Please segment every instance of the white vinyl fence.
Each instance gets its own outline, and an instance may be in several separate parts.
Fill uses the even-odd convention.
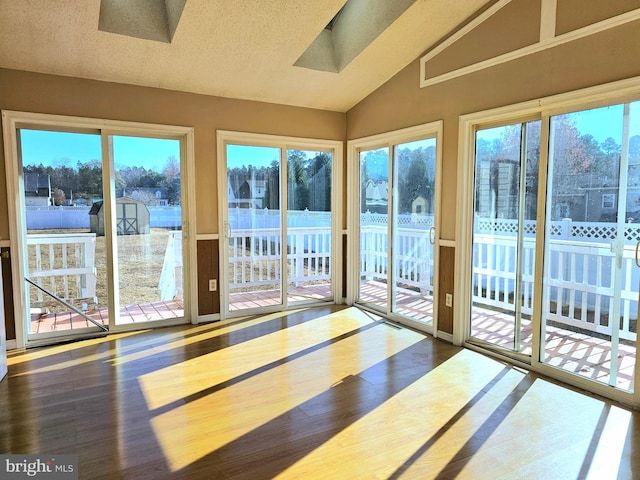
[[[28,231],[49,230],[86,229],[90,229],[90,215],[89,217],[90,206],[26,206],[26,223]],[[180,206],[148,206],[150,217],[150,227],[155,228],[180,228],[182,223]]]
[[[279,229],[233,229],[229,238],[229,276],[228,281],[231,289],[254,286],[279,284],[281,276],[282,243],[280,239],[281,234]],[[287,245],[288,281],[297,285],[313,282],[329,281],[331,277],[331,227],[314,227],[306,228],[294,227],[287,230]]]

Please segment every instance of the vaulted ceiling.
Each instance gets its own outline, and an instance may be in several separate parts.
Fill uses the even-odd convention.
[[[344,0],[0,0],[0,67],[146,86],[213,95],[340,111],[346,111],[443,38],[492,0],[350,0],[330,31],[324,29],[345,4]],[[416,85],[420,77],[416,70]]]

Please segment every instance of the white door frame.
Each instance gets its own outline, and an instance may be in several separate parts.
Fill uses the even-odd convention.
[[[630,79],[489,110],[464,115],[459,118],[456,226],[456,257],[457,273],[454,286],[455,298],[459,299],[454,304],[454,344],[479,349],[474,345],[466,343],[470,335],[469,325],[471,289],[470,285],[472,253],[474,176],[475,154],[475,131],[480,127],[488,127],[541,119],[538,204],[536,224],[545,225],[546,194],[549,135],[549,118],[554,115],[640,100],[640,76]],[[540,323],[543,291],[539,287],[534,293],[533,331],[534,329],[533,346],[530,364],[511,358],[512,362],[586,390],[629,404],[640,405],[640,361],[636,360],[635,376],[636,380],[635,392],[631,394],[555,368],[540,362],[542,344],[540,338]],[[542,285],[544,262],[544,228],[538,228],[536,236],[535,275],[537,285]],[[489,353],[500,356],[494,352]]]
[[[437,302],[439,274],[438,268],[439,256],[439,248],[442,241],[440,237],[440,219],[442,172],[442,143],[443,121],[437,121],[374,135],[351,140],[347,144],[348,159],[347,170],[347,184],[354,187],[348,191],[348,229],[350,236],[348,244],[347,296],[346,303],[353,306],[358,300],[360,263],[360,186],[360,169],[359,152],[387,147],[389,151],[389,198],[393,198],[393,152],[396,145],[429,138],[436,138],[435,192],[434,199],[435,203],[434,222],[435,229],[434,252],[434,280],[433,323],[429,325],[401,316],[390,315],[396,321],[427,332],[437,337],[438,333],[437,324]],[[391,238],[392,221],[388,221],[388,228],[389,238]],[[392,242],[388,242],[388,249],[392,247]],[[385,314],[389,315],[389,306]]]
[[[278,148],[281,152],[282,166],[280,170],[281,180],[280,190],[281,218],[282,223],[281,234],[284,239],[287,234],[287,189],[283,187],[287,179],[286,160],[286,152],[291,149],[332,152],[332,200],[331,241],[332,287],[333,303],[343,303],[342,294],[342,240],[343,184],[343,141],[338,141],[232,131],[217,130],[217,155],[219,242],[220,279],[228,278],[228,268],[226,240],[228,201],[226,145],[233,145]],[[219,281],[220,315],[222,319],[250,314],[276,312],[288,307],[286,287],[286,259],[286,252],[282,257],[281,287],[283,296],[283,305],[229,312],[229,288],[227,282]]]
[[[197,305],[196,284],[197,286],[195,228],[195,209],[194,134],[193,127],[161,125],[80,117],[12,111],[2,111],[2,117],[4,141],[4,153],[7,182],[13,295],[16,324],[16,348],[23,348],[29,343],[29,335],[25,325],[27,314],[24,280],[25,270],[26,240],[25,236],[26,228],[22,205],[24,200],[24,187],[20,170],[18,129],[27,128],[61,131],[93,132],[102,135],[102,145],[103,163],[105,158],[112,164],[114,160],[109,155],[109,135],[123,135],[181,139],[182,184],[184,204],[183,206],[184,292],[185,319],[196,322]],[[114,317],[110,316],[110,331],[114,332],[159,326],[174,322],[162,321],[142,324],[114,325]],[[103,178],[105,195],[107,201],[113,193],[114,186],[110,180]],[[105,218],[107,228],[114,232],[115,223],[113,218]],[[109,276],[109,290],[113,294],[113,277]],[[63,339],[70,335],[61,334],[53,335],[57,339]],[[114,298],[109,299],[109,309],[115,305]]]

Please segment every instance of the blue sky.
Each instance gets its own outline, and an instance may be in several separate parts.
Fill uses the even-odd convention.
[[[228,168],[233,168],[252,165],[257,168],[267,167],[271,164],[273,160],[279,160],[280,156],[280,149],[273,147],[241,146],[242,145],[227,145],[227,156]]]
[[[591,134],[598,142],[602,142],[611,136],[619,145],[622,141],[623,105],[614,105],[612,106],[577,112],[568,114],[576,121],[576,126],[579,130],[581,134]],[[640,135],[640,102],[633,102],[630,107],[630,136]],[[500,137],[502,127],[490,128],[482,131],[481,138],[489,141]]]
[[[75,167],[78,162],[86,163],[101,158],[101,140],[99,134],[90,134],[27,130],[21,130],[23,165],[61,166],[66,164]],[[170,155],[179,158],[179,141],[175,140],[117,136],[114,139],[114,159],[117,168],[132,166],[142,166],[147,169],[161,171]],[[228,145],[228,159],[230,168],[251,164],[258,168],[271,165],[272,161],[279,158],[279,148],[232,145]],[[308,156],[315,156],[316,152],[309,152]]]
[[[67,164],[74,167],[80,162],[84,163],[101,158],[100,135],[30,130],[21,130],[23,165],[34,165],[57,166]],[[169,156],[180,157],[179,140],[116,136],[114,140],[115,167],[138,166],[162,172]],[[592,134],[597,141],[602,142],[608,137],[614,138],[617,143],[621,143],[622,105],[607,107],[571,114],[576,120],[576,124],[582,134]],[[227,150],[230,169],[251,163],[257,168],[270,165],[273,160],[279,158],[279,149],[272,147],[258,147],[229,145]],[[640,102],[633,102],[631,106],[631,136],[640,135]],[[500,128],[483,130],[482,137],[488,140],[498,137]],[[408,144],[407,146],[415,147],[419,145]]]
[[[101,135],[30,130],[21,130],[21,141],[23,165],[34,165],[55,166],[66,165],[76,167],[78,162],[86,163],[92,160],[101,159]],[[139,166],[161,172],[170,156],[180,157],[180,145],[179,140],[115,136],[114,141],[114,159],[116,167]]]
[[[598,142],[602,142],[607,138],[611,136],[619,145],[622,141],[623,105],[616,105],[614,106],[601,108],[573,113],[569,115],[576,120],[576,126],[582,134],[591,134]],[[637,118],[635,123],[638,123]]]

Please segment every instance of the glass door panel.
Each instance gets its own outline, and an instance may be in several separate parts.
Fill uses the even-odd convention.
[[[501,348],[530,355],[532,344],[531,318],[533,310],[537,189],[540,136],[540,121],[510,125],[477,131],[476,138],[473,249],[472,253],[471,318],[470,328],[471,337]]]
[[[393,276],[391,300],[391,312],[429,324],[433,322],[434,268],[434,246],[436,238],[434,217],[435,213],[436,139],[431,138],[394,146],[393,255]]]
[[[115,194],[115,215],[116,219],[119,314],[116,319],[116,324],[138,323],[184,317],[183,294],[182,211],[180,140],[123,136],[112,136],[116,185]]]
[[[359,243],[360,266],[358,300],[363,303],[386,312],[388,305],[388,242],[389,228],[388,224],[389,208],[389,147],[359,152],[360,174],[360,238]]]
[[[93,215],[103,195],[101,148],[100,134],[75,133],[21,129],[19,133],[24,193],[26,240],[25,290],[29,317],[27,331],[30,338],[53,333],[67,334],[97,327],[104,330],[108,328],[108,288],[105,238],[99,231]]]
[[[635,225],[640,219],[640,194],[638,177],[640,126],[638,103],[608,107],[554,116],[550,118],[549,172],[546,231],[543,319],[544,346],[541,358],[544,362],[572,373],[628,391],[633,391],[636,349],[639,271],[635,248],[640,238],[640,230]]]
[[[227,145],[226,150],[228,194],[227,198],[226,227],[228,269],[227,273],[228,291],[228,311],[283,305],[282,284],[282,215],[280,206],[281,164],[281,148],[237,145]]]
[[[297,150],[289,149],[287,155],[287,302],[291,304],[322,300],[327,301],[332,300],[331,250],[332,208],[332,153],[326,152]]]

